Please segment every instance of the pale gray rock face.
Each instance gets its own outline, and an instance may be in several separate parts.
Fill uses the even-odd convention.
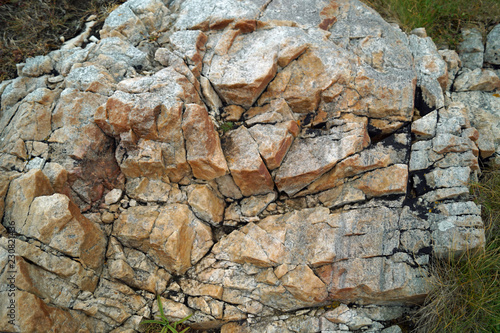
[[[65,331],[61,323],[81,332],[140,332],[142,319],[160,316],[155,296],[159,294],[168,320],[179,320],[191,314],[188,323],[194,329],[240,332],[398,331],[387,323],[401,316],[407,306],[423,301],[429,289],[426,270],[432,256],[443,257],[484,246],[484,232],[479,209],[469,198],[467,184],[479,169],[478,156],[487,157],[499,152],[495,71],[470,68],[482,53],[476,37],[467,38],[461,49],[462,64],[455,52],[440,52],[424,34],[407,36],[358,0],[223,0],[129,0],[110,14],[97,38],[84,47],[64,48],[18,65],[20,77],[0,84],[0,263],[6,266],[12,248],[8,234],[17,231],[15,250],[19,281],[16,302],[23,311],[15,328],[0,320],[0,332]],[[9,297],[1,290],[0,313],[3,317]]]
[[[100,33],[101,38],[114,37],[119,37],[125,39],[134,45],[136,45],[151,33],[166,28],[169,22],[169,10],[161,0],[130,0],[125,3],[112,12],[105,20],[103,28]]]
[[[420,89],[421,100],[418,100],[419,96],[417,96],[416,107],[422,111],[427,112],[444,107],[444,97],[443,93],[446,89],[448,77],[448,73],[446,63],[438,52],[436,47],[430,37],[422,38],[415,35],[409,35],[409,44],[414,58],[417,74],[417,88]]]
[[[484,60],[487,63],[495,65],[500,65],[500,25],[497,25],[491,30],[487,36],[486,43],[486,47],[485,51]]]
[[[452,84],[455,77],[457,73],[460,69],[462,64],[459,56],[456,51],[447,49],[445,50],[438,50],[438,52],[446,63],[447,64],[448,76],[448,80],[446,90],[450,90]]]
[[[470,71],[466,69],[456,77],[453,87],[453,90],[458,92],[465,91],[473,91],[477,90],[482,91],[493,91],[500,88],[500,79],[494,71],[486,69],[478,69],[480,68]]]
[[[252,1],[248,0],[243,1],[231,0],[224,1],[212,0],[193,0],[183,1],[175,0],[172,6],[179,7],[178,17],[174,25],[176,29],[183,30],[189,30],[198,29],[202,30],[215,29],[220,29],[225,27],[231,22],[237,19],[249,19],[247,20],[257,19],[259,15],[269,1],[263,0]]]
[[[461,43],[458,48],[459,54],[462,62],[462,66],[469,69],[473,70],[478,68],[482,68],[484,59],[484,47],[481,34],[475,27],[470,29],[463,29],[462,32],[463,41]]]
[[[496,153],[498,155],[500,152],[500,111],[499,98],[495,96],[495,92],[471,91],[473,92],[458,92],[451,95],[452,101],[463,103],[468,109],[471,125],[475,127],[479,132],[479,137],[477,143],[482,157],[486,158]]]

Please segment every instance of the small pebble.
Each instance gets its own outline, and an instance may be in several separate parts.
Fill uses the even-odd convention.
[[[102,222],[105,223],[112,223],[114,221],[115,217],[113,213],[108,212],[104,212],[101,217]]]

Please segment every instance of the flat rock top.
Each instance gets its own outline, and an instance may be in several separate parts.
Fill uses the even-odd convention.
[[[155,294],[162,295],[167,316],[178,320],[189,315],[192,328],[232,327],[237,331],[260,332],[266,320],[285,313],[288,319],[271,324],[291,328],[299,311],[315,325],[326,320],[334,331],[344,324],[354,330],[360,327],[325,310],[310,310],[333,302],[403,306],[424,300],[428,288],[421,270],[426,268],[431,255],[444,256],[484,245],[484,234],[478,208],[468,198],[466,185],[478,165],[478,133],[471,125],[465,105],[456,102],[445,107],[444,91],[449,84],[446,65],[430,39],[406,35],[358,0],[174,0],[129,0],[110,14],[101,31],[101,40],[78,47],[56,51],[19,65],[20,78],[0,84],[0,169],[0,211],[7,234],[11,225],[28,240],[18,250],[26,283],[22,297],[25,306],[90,331],[108,332],[114,329],[137,329],[141,317],[157,311],[152,302]],[[31,316],[20,319],[26,333],[38,326]],[[48,275],[69,291],[62,294],[46,283]],[[1,237],[0,251],[9,249]]]

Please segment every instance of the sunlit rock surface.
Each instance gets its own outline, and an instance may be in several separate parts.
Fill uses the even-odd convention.
[[[479,208],[470,200],[468,185],[479,172],[478,157],[496,159],[499,151],[498,70],[475,68],[481,49],[475,39],[462,47],[461,58],[453,51],[437,49],[430,38],[404,34],[358,0],[208,0],[128,0],[109,15],[96,42],[34,58],[19,66],[19,78],[0,83],[0,213],[2,217],[0,244],[1,281],[0,332],[138,332],[141,320],[160,314],[155,296],[160,295],[167,318],[177,321],[191,315],[187,323],[193,328],[218,329],[222,332],[305,332],[391,329],[389,323],[402,315],[406,307],[423,301],[429,289],[427,268],[431,256],[446,257],[484,246],[484,231]],[[485,61],[496,65],[495,39],[488,36]],[[15,301],[16,321],[9,323],[7,306]],[[16,275],[12,293],[10,275]],[[334,309],[323,306],[343,303]]]

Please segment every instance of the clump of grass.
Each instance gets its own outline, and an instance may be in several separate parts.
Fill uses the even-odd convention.
[[[475,26],[485,33],[496,24],[500,23],[500,1],[496,0],[476,0],[472,1],[468,0],[362,0],[376,10],[387,20],[396,22],[407,32],[420,27],[425,27],[427,31],[428,35],[432,37],[436,44],[445,44],[451,48],[455,49],[460,41],[460,30],[465,27]]]
[[[442,260],[434,260],[430,268],[432,290],[429,294],[425,303],[417,312],[416,332],[449,332],[453,333],[500,332],[500,190],[500,171],[485,171],[480,182],[470,186],[475,196],[477,203],[481,205],[483,219],[485,223],[486,245],[484,251],[465,252],[461,257],[454,259]]]
[[[97,29],[101,26],[110,11],[126,0],[90,0],[86,1],[76,0],[0,0],[0,81],[16,77],[16,63],[24,62],[27,57],[46,54],[62,45],[61,36],[66,40],[73,38],[81,32],[85,24],[85,19],[92,15],[96,15],[98,23],[95,28]]]
[[[160,320],[144,320],[140,323],[146,325],[146,332],[151,333],[184,333],[191,328],[188,327],[182,327],[182,323],[189,319],[192,315],[192,314],[178,321],[171,323],[166,317],[164,313],[163,306],[161,299],[159,294],[157,297],[157,302],[160,313]],[[181,332],[177,330],[183,328]]]
[[[229,131],[234,128],[234,123],[232,122],[223,122],[219,127],[220,130],[224,133],[228,132]]]

